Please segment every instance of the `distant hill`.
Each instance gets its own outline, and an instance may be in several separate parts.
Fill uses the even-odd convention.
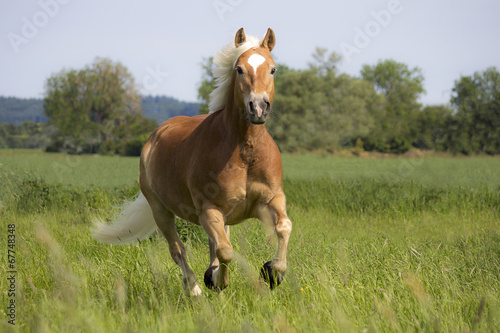
[[[142,108],[144,112],[144,116],[147,118],[156,120],[158,124],[160,124],[169,118],[180,115],[191,116],[197,115],[199,112],[199,104],[190,102],[183,102],[171,97],[163,96],[145,96],[142,100]]]
[[[48,120],[43,111],[43,99],[30,98],[26,99],[11,97],[0,97],[0,123],[10,123],[18,125],[25,121],[31,121],[37,123],[49,121]]]
[[[31,121],[37,123],[49,121],[43,111],[43,99],[30,98],[28,99],[12,97],[4,97],[0,96],[0,123],[10,123],[18,125],[25,121]],[[159,124],[174,116],[181,115],[192,116],[199,113],[199,104],[197,103],[179,101],[174,98],[165,96],[145,96],[142,100],[142,107],[145,117],[151,119],[155,119]]]

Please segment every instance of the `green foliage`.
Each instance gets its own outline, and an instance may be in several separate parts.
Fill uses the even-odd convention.
[[[51,138],[56,131],[56,127],[42,123],[35,123],[27,121],[17,126],[10,123],[0,123],[0,148],[33,148],[44,149],[49,145]]]
[[[470,76],[463,76],[455,82],[451,99],[451,103],[456,109],[456,113],[448,121],[448,137],[447,146],[451,151],[464,153],[481,152],[489,154],[496,154],[500,153],[500,134],[498,130],[500,126],[500,74],[496,68],[492,67],[482,72],[477,72]]]
[[[140,98],[133,78],[125,67],[119,63],[114,63],[108,59],[97,58],[93,63],[80,70],[63,70],[47,79],[44,106],[45,113],[50,118],[49,123],[55,125],[59,130],[50,148],[52,150],[62,150],[74,153],[91,152],[112,153],[123,153],[127,141],[144,132],[136,133],[138,128],[145,129],[150,132],[152,128],[152,122],[144,119],[142,115]]]
[[[414,115],[415,116],[413,121],[411,137],[413,138],[413,145],[421,149],[428,149],[438,151],[442,151],[446,150],[445,146],[447,122],[453,115],[453,110],[446,106],[443,105],[439,106],[426,106],[421,111],[417,111]]]
[[[145,134],[141,135],[133,138],[126,141],[125,147],[123,153],[123,155],[128,156],[140,156],[143,147],[145,142],[147,142],[149,135]]]
[[[86,74],[85,70],[78,71],[74,70],[62,70],[61,72],[48,78],[46,84],[46,96],[44,100],[44,110],[51,123],[59,129],[61,137],[70,137],[76,140],[81,140],[83,135],[90,132],[90,136],[96,136],[98,133],[98,125],[89,116],[91,105],[90,89],[87,89]]]
[[[318,331],[330,332],[393,331],[495,332],[500,330],[500,303],[498,299],[500,268],[500,234],[498,174],[489,169],[494,158],[426,159],[416,168],[441,169],[443,160],[447,166],[459,163],[457,168],[444,168],[455,184],[442,183],[440,173],[414,171],[419,174],[427,174],[432,187],[420,182],[421,177],[392,180],[372,176],[387,173],[387,163],[396,166],[407,160],[402,158],[377,160],[321,158],[311,155],[285,156],[285,168],[290,176],[285,181],[289,214],[294,224],[288,252],[288,268],[283,285],[271,292],[258,281],[260,266],[274,255],[276,242],[267,238],[260,222],[248,221],[230,229],[235,258],[229,267],[230,286],[221,293],[215,293],[202,286],[203,295],[199,300],[183,297],[181,270],[170,257],[167,241],[157,235],[134,246],[111,246],[94,242],[89,233],[92,216],[112,217],[114,210],[110,208],[133,196],[138,190],[133,172],[120,175],[121,184],[115,183],[111,174],[137,168],[137,158],[72,156],[69,162],[66,155],[0,151],[3,165],[0,171],[0,218],[7,224],[15,224],[16,246],[16,330],[23,331],[143,332],[210,331]],[[187,249],[188,260],[200,283],[209,260],[207,240],[201,228],[178,220],[178,227]],[[44,170],[45,158],[55,163],[71,162],[77,171],[59,180]],[[488,186],[477,183],[475,173],[463,180],[462,163],[471,164]],[[93,167],[97,164],[104,185],[89,185],[86,176],[98,174]],[[331,171],[335,177],[315,177],[324,170]],[[8,290],[7,279],[1,279],[0,290]],[[0,302],[8,304],[7,293],[1,293]],[[27,160],[32,169],[26,169],[22,164]],[[319,173],[305,172],[304,166]]]
[[[201,65],[202,69],[202,79],[200,84],[198,88],[198,99],[200,102],[199,110],[199,114],[209,114],[209,96],[211,92],[215,89],[215,80],[212,73],[213,57],[208,58],[204,58]]]
[[[345,74],[336,75],[336,63],[341,58],[333,52],[326,61],[326,51],[319,48],[314,56],[315,62],[310,64],[310,70],[294,70],[279,64],[275,83],[277,94],[274,101],[272,116],[268,125],[269,132],[275,139],[282,150],[291,152],[299,150],[335,149],[341,146],[354,144],[358,137],[366,136],[374,125],[374,120],[372,116],[376,109],[381,107],[382,100],[371,87],[368,82],[351,77]]]
[[[315,51],[312,55],[313,61],[309,63],[309,68],[314,71],[315,71],[317,75],[324,76],[328,75],[329,73],[333,73],[337,72],[337,63],[341,60],[341,56],[337,53],[333,52],[328,55],[328,50],[324,48],[317,47]]]
[[[409,69],[407,65],[392,60],[379,61],[375,66],[364,65],[361,71],[362,78],[374,84],[376,90],[385,96],[387,113],[391,115],[404,115],[412,111],[418,110],[420,106],[417,102],[419,95],[424,92],[423,85],[424,78],[421,69],[417,67]]]
[[[100,147],[100,152],[107,154],[117,154],[131,156],[140,156],[140,153],[150,134],[157,126],[157,124],[155,120],[145,118],[139,114],[135,114],[133,115],[127,115],[110,130],[111,135],[107,137],[107,138]]]
[[[363,79],[372,83],[375,90],[382,94],[385,98],[385,102],[382,109],[377,110],[376,114],[373,115],[377,124],[365,139],[367,150],[374,150],[385,152],[401,154],[409,150],[416,141],[416,139],[412,132],[415,125],[415,119],[421,107],[417,100],[420,94],[424,92],[422,83],[424,79],[420,69],[416,67],[410,70],[407,65],[391,60],[379,61],[375,66],[364,65],[361,71]]]

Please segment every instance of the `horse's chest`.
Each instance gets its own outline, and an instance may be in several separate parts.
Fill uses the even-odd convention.
[[[269,202],[272,198],[272,192],[268,185],[260,181],[256,181],[254,175],[250,174],[242,175],[237,181],[236,179],[227,186],[224,195],[219,199],[222,199],[220,203],[224,208],[228,220],[239,221],[250,217],[252,211],[255,206],[261,203]]]

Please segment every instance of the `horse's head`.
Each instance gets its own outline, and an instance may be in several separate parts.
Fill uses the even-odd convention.
[[[242,54],[235,63],[234,70],[234,98],[237,105],[241,110],[246,110],[248,118],[252,124],[264,124],[269,113],[274,96],[274,75],[276,67],[270,53],[275,45],[275,36],[273,30],[268,29],[267,33],[259,47],[252,48]],[[236,34],[235,39],[235,45],[238,47],[247,41],[242,27]]]

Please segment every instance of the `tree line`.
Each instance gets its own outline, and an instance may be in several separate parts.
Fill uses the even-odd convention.
[[[480,153],[491,154],[500,153],[500,80],[499,71],[493,67],[456,80],[450,98],[449,105],[423,106],[417,101],[424,92],[422,70],[393,60],[382,60],[373,65],[364,65],[358,77],[339,72],[338,64],[341,59],[339,55],[317,47],[306,69],[295,69],[283,64],[277,64],[278,71],[275,76],[276,94],[270,118],[266,126],[283,152],[350,149],[401,154],[413,148],[468,154]],[[159,122],[166,120],[165,113],[169,109],[169,116],[208,113],[208,98],[215,85],[212,73],[212,58],[205,59],[202,64],[202,75],[198,90],[200,104],[180,103],[166,97],[141,97],[134,79],[125,66],[105,58],[96,58],[94,62],[79,70],[63,69],[46,80],[43,108],[47,123],[26,122],[18,126],[7,123],[0,124],[0,147],[21,148],[44,148],[48,151],[59,151],[71,153],[89,153],[138,155],[149,135]],[[147,118],[144,113],[144,109],[150,110]]]
[[[450,98],[450,105],[424,106],[417,101],[424,92],[423,85],[424,78],[421,68],[410,68],[405,64],[391,59],[379,61],[376,65],[363,65],[359,78],[339,72],[337,66],[342,57],[319,47],[313,54],[307,69],[294,69],[282,64],[277,65],[278,69],[275,79],[276,94],[270,119],[266,125],[282,151],[289,152],[323,150],[333,151],[348,148],[360,150],[402,154],[413,148],[468,154],[479,153],[500,154],[500,133],[497,129],[500,124],[500,73],[493,67],[469,76],[463,76],[456,80]],[[201,112],[208,112],[208,97],[215,84],[211,73],[212,57],[202,63],[202,81],[198,90]]]

